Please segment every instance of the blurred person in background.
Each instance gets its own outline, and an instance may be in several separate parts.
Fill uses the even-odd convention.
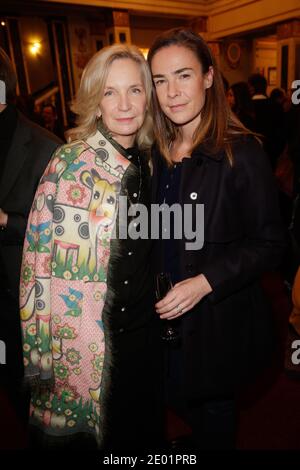
[[[263,136],[263,143],[264,149],[268,156],[273,170],[276,169],[277,161],[284,149],[287,140],[286,135],[284,115],[282,107],[276,102],[270,100],[267,95],[267,81],[265,77],[258,73],[254,73],[248,79],[248,83],[253,104],[254,110],[254,131]]]
[[[44,104],[41,110],[41,118],[43,123],[43,127],[44,127],[48,130],[56,135],[61,138],[64,139],[64,132],[62,127],[59,122],[59,121],[55,107],[51,104]]]
[[[239,82],[232,85],[229,89],[227,93],[227,100],[232,110],[236,115],[243,125],[250,130],[254,131],[255,125],[254,119],[255,117],[253,104],[249,90],[248,84],[245,82]]]
[[[0,339],[6,343],[6,364],[0,366],[0,381],[10,398],[19,417],[26,423],[28,414],[27,405],[27,397],[21,392],[21,383],[23,376],[23,362],[19,313],[19,282],[24,238],[28,217],[38,183],[50,159],[53,152],[61,142],[59,138],[27,119],[16,107],[16,86],[17,80],[12,63],[4,51],[0,47],[0,79],[5,83],[6,91],[6,103],[0,103],[0,306],[1,314]]]
[[[271,91],[270,96],[270,101],[273,102],[278,105],[283,109],[287,100],[287,98],[286,94],[284,90],[280,88],[275,88]]]

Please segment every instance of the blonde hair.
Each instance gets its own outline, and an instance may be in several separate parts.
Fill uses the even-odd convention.
[[[116,59],[130,59],[139,65],[146,94],[146,112],[144,121],[142,126],[138,131],[136,137],[136,142],[140,149],[147,149],[152,145],[153,139],[152,131],[153,127],[151,95],[152,93],[152,80],[150,71],[148,65],[141,52],[136,46],[130,45],[117,44],[103,48],[93,56],[88,63],[83,72],[80,84],[76,97],[71,106],[71,110],[77,115],[76,121],[77,127],[70,129],[66,132],[66,137],[68,142],[79,139],[85,139],[96,132],[97,128],[97,119],[99,112],[99,105],[102,97],[110,66]]]

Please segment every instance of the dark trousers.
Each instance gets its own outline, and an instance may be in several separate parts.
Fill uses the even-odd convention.
[[[29,411],[29,391],[23,388],[23,365],[22,344],[18,301],[16,297],[6,290],[0,284],[0,340],[4,342],[6,351],[5,364],[0,364],[0,386],[7,395],[16,414],[23,425],[27,426]]]
[[[70,451],[80,452],[85,451],[98,451],[97,444],[93,436],[86,433],[80,433],[73,435],[61,437],[57,436],[50,436],[34,426],[29,425],[28,436],[29,434],[29,441],[28,445],[29,449],[35,450],[46,451],[61,451],[65,452]]]
[[[236,434],[236,409],[234,396],[206,396],[191,400],[188,392],[185,388],[184,377],[183,349],[181,345],[174,346],[170,345],[165,345],[165,396],[167,406],[174,410],[192,429],[192,435],[189,444],[194,450],[229,450],[235,448]]]
[[[113,341],[114,354],[112,371],[110,399],[107,409],[107,425],[108,437],[105,448],[106,451],[125,452],[150,452],[161,447],[163,438],[163,401],[162,378],[162,359],[161,342],[158,328],[154,324],[131,331],[125,331],[114,336]]]

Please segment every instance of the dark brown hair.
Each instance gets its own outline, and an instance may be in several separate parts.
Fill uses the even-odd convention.
[[[16,96],[16,90],[17,78],[11,60],[2,48],[0,48],[0,79],[5,83],[6,89],[6,103],[14,103]]]
[[[226,99],[222,77],[207,43],[203,39],[202,37],[191,30],[177,28],[165,32],[156,38],[149,51],[148,56],[148,60],[150,67],[154,56],[161,49],[175,45],[184,47],[192,51],[197,58],[201,66],[203,74],[207,74],[211,66],[214,73],[212,86],[206,90],[205,104],[201,112],[201,122],[194,134],[194,140],[191,152],[200,144],[204,145],[208,153],[215,154],[224,149],[231,165],[233,161],[231,148],[231,144],[235,136],[242,134],[253,134],[250,130],[246,129],[238,119],[231,111]],[[158,102],[155,91],[153,92],[154,115],[154,130],[160,152],[169,164],[171,164],[170,151],[169,153],[170,143],[173,142],[180,131],[180,127],[176,126],[162,111]]]

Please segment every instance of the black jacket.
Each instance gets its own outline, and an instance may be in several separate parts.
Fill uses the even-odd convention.
[[[224,152],[211,157],[200,147],[193,152],[192,158],[183,160],[179,198],[180,204],[204,204],[204,244],[201,250],[187,251],[185,244],[187,240],[181,240],[180,265],[182,280],[203,273],[213,289],[212,293],[205,297],[194,309],[183,316],[183,345],[186,383],[191,399],[203,395],[222,395],[233,392],[239,385],[249,379],[260,364],[268,362],[272,345],[272,324],[268,307],[259,283],[262,273],[275,267],[279,264],[285,245],[285,239],[277,202],[277,193],[269,163],[259,143],[252,137],[240,137],[233,146],[234,166],[230,166]],[[153,199],[155,202],[157,191],[162,158],[154,151]],[[161,250],[157,242],[157,253]]]
[[[0,269],[7,288],[11,291],[14,297],[18,299],[19,278],[22,255],[23,241],[30,209],[39,180],[45,169],[52,153],[62,141],[57,137],[30,121],[22,114],[18,113],[16,129],[12,137],[12,141],[5,159],[5,166],[0,191],[0,208],[8,214],[8,223],[5,229],[0,230]]]

